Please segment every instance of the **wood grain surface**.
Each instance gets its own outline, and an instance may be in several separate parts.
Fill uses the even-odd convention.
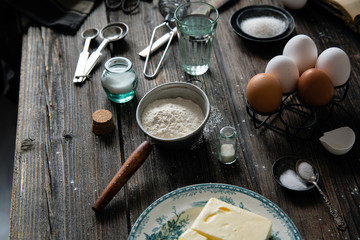
[[[280,1],[243,0],[233,1],[220,8],[220,17],[211,58],[210,70],[199,78],[212,106],[211,116],[198,143],[186,150],[173,150],[155,146],[150,156],[109,204],[100,214],[95,214],[90,208],[128,157],[147,138],[137,125],[135,115],[137,104],[147,91],[163,83],[178,81],[182,82],[192,78],[181,69],[178,45],[176,39],[172,44],[158,76],[152,80],[147,80],[143,75],[144,60],[137,55],[149,42],[153,28],[164,20],[157,8],[158,1],[142,1],[137,12],[130,15],[124,14],[121,10],[109,11],[102,2],[90,15],[76,35],[69,35],[36,25],[29,28],[23,38],[19,105],[9,239],[127,239],[132,226],[141,213],[156,199],[177,188],[199,183],[225,183],[247,188],[264,196],[280,207],[293,221],[304,239],[360,239],[360,148],[358,139],[349,154],[339,156],[331,155],[321,145],[318,139],[324,132],[343,126],[350,126],[358,136],[360,132],[360,74],[360,38],[336,18],[311,1],[301,10],[289,10],[293,16],[296,24],[295,33],[308,35],[314,40],[320,53],[328,47],[338,46],[348,53],[352,65],[349,90],[344,101],[336,105],[331,116],[326,118],[328,109],[321,109],[320,118],[312,138],[306,141],[288,138],[267,128],[255,129],[246,111],[245,94],[248,81],[255,74],[264,72],[267,62],[273,57],[281,54],[285,42],[274,44],[252,44],[238,37],[231,28],[229,21],[232,14],[239,8],[254,4],[267,4],[282,7]],[[320,195],[315,189],[302,193],[295,193],[284,189],[272,179],[272,165],[278,158],[291,155],[298,156],[311,160],[320,171],[319,184],[337,209],[343,214],[348,227],[346,231],[338,231]],[[129,34],[123,39],[108,45],[101,59],[92,72],[92,78],[81,85],[75,85],[72,81],[78,57],[83,45],[80,35],[82,30],[92,27],[103,28],[107,23],[121,21],[129,25]],[[124,56],[131,60],[139,78],[135,98],[127,104],[115,104],[109,101],[101,86],[100,79],[105,61],[114,56]],[[229,167],[218,163],[217,146],[220,129],[227,125],[234,126],[238,133],[238,161]],[[99,109],[106,109],[112,112],[116,131],[109,135],[97,136],[91,132],[92,113]],[[152,55],[150,69],[154,69],[162,54],[161,49]],[[95,49],[101,41],[99,37],[91,44],[91,49]]]

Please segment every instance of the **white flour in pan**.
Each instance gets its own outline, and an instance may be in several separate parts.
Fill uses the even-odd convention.
[[[177,98],[173,98],[163,99],[157,100],[149,104],[144,110],[142,114],[142,123],[143,127],[146,131],[154,136],[161,138],[175,138],[184,136],[188,134],[198,128],[201,124],[205,117],[204,114],[199,106],[190,100],[179,97]]]

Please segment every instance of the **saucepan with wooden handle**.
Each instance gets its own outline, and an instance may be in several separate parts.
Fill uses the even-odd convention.
[[[168,148],[182,148],[189,147],[199,139],[208,120],[210,115],[210,104],[207,96],[201,88],[193,84],[184,82],[173,82],[171,83],[167,83],[157,86],[146,93],[139,103],[136,112],[136,119],[139,126],[144,133],[150,137],[150,141],[144,141],[128,158],[96,201],[92,208],[96,212],[102,211],[105,207],[113,198],[130,178],[144,162],[150,154],[153,148],[153,143]],[[155,100],[162,99],[176,98],[179,97],[190,100],[199,105],[203,112],[205,117],[201,124],[197,129],[182,137],[167,139],[161,138],[154,136],[146,131],[142,126],[141,117],[142,113],[148,104],[154,102]]]

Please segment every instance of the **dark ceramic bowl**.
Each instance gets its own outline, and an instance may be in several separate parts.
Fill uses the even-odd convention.
[[[285,171],[290,169],[296,172],[296,162],[301,159],[296,157],[290,156],[286,156],[280,158],[276,160],[272,167],[273,177],[278,184],[283,187],[290,190],[299,192],[306,191],[311,189],[315,186],[314,185],[310,183],[306,183],[307,188],[299,190],[289,188],[283,185],[281,181],[280,182],[280,177]],[[318,171],[314,166],[314,171],[316,175],[316,182],[318,182],[319,176]]]
[[[289,12],[284,9],[269,5],[252,5],[240,9],[233,13],[232,17],[230,19],[230,24],[237,35],[247,40],[255,42],[274,42],[282,40],[290,36],[294,30],[295,26],[294,20],[292,16]],[[281,33],[275,36],[267,38],[261,38],[250,35],[244,32],[241,28],[241,23],[246,20],[250,18],[254,18],[255,17],[273,17],[282,21],[285,23],[285,30]]]

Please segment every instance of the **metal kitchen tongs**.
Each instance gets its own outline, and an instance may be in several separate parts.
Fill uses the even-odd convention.
[[[182,0],[159,0],[159,9],[161,14],[164,18],[164,22],[161,24],[155,27],[152,33],[151,40],[150,39],[149,49],[151,49],[153,44],[156,31],[160,28],[164,26],[165,26],[170,29],[169,35],[170,33],[170,37],[167,43],[166,47],[156,68],[154,73],[153,74],[149,74],[146,72],[149,59],[151,53],[150,51],[147,53],[143,72],[145,77],[150,79],[155,77],[158,73],[160,67],[162,63],[172,40],[174,36],[175,32],[173,27],[175,22],[174,17],[174,13],[177,7],[186,1]]]

